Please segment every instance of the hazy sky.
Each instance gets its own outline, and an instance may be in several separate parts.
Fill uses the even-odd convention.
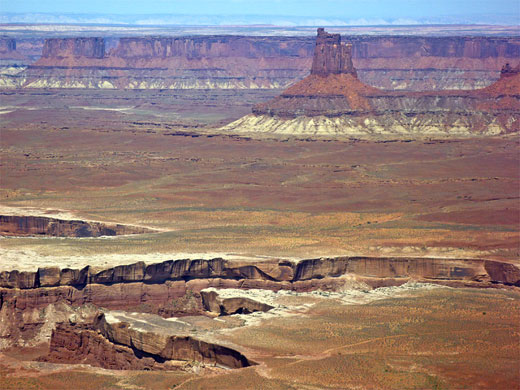
[[[0,13],[49,13],[58,15],[69,14],[124,15],[148,15],[227,16],[236,21],[239,16],[255,17],[259,20],[274,21],[273,17],[286,17],[289,22],[295,18],[302,17],[309,21],[321,19],[346,23],[358,22],[392,22],[399,21],[411,23],[423,21],[453,23],[489,22],[496,23],[520,24],[520,0],[225,0],[57,0],[0,0]]]

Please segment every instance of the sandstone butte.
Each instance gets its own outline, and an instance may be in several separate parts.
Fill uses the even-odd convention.
[[[457,136],[498,135],[520,131],[520,63],[516,67],[506,64],[502,69],[500,79],[486,88],[475,90],[454,90],[411,92],[399,91],[385,91],[367,85],[360,81],[352,62],[351,45],[342,44],[340,34],[329,34],[320,28],[317,36],[311,74],[287,89],[279,96],[267,102],[256,105],[250,114],[224,127],[224,131],[238,132],[328,135],[424,136],[437,135]]]

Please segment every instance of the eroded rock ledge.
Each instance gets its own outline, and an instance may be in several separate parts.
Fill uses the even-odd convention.
[[[147,233],[152,231],[150,229],[134,226],[77,220],[66,220],[48,217],[36,216],[0,215],[0,235],[9,236],[42,236],[65,237],[91,237],[110,236]]]
[[[259,311],[266,312],[273,309],[273,306],[245,297],[221,297],[217,291],[213,290],[201,291],[200,296],[201,294],[203,308],[207,311],[213,314],[219,315],[248,314]]]
[[[81,269],[60,269],[56,267],[40,268],[35,272],[4,271],[0,273],[0,288],[15,289],[34,289],[42,287],[72,286],[81,289],[93,285],[111,286],[115,284],[142,283],[146,285],[160,284],[179,281],[186,282],[201,280],[228,280],[243,283],[255,281],[280,288],[294,288],[298,282],[317,281],[329,278],[335,278],[348,274],[355,276],[380,279],[390,278],[413,279],[442,282],[453,281],[520,286],[520,269],[516,265],[497,261],[480,259],[421,258],[405,257],[336,257],[302,260],[295,263],[289,261],[244,263],[215,258],[210,260],[200,259],[169,260],[164,262],[147,265],[143,262],[103,269],[87,266]]]
[[[62,323],[57,325],[51,335],[49,354],[39,360],[58,363],[83,363],[108,369],[127,370],[179,370],[186,369],[186,362],[196,362],[228,368],[242,368],[257,364],[248,359],[241,353],[231,348],[197,339],[187,333],[171,334],[159,331],[146,331],[134,326],[130,323],[118,319],[108,314],[100,313],[91,324],[76,324]]]

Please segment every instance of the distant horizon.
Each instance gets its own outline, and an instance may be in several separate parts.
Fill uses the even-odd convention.
[[[427,21],[421,22],[417,21],[400,23],[399,21],[368,21],[357,24],[354,22],[347,22],[335,24],[331,21],[323,20],[322,23],[304,24],[296,23],[292,24],[284,23],[277,24],[265,22],[252,23],[239,23],[221,24],[209,23],[205,24],[200,22],[186,23],[169,23],[165,20],[156,23],[141,21],[134,22],[118,20],[85,20],[83,14],[64,14],[60,16],[71,18],[68,20],[57,20],[60,18],[51,18],[47,20],[41,20],[32,15],[25,14],[24,20],[12,16],[16,14],[5,14],[0,13],[0,24],[5,25],[41,25],[88,26],[111,26],[134,27],[194,27],[198,26],[205,27],[252,27],[307,28],[319,28],[317,27],[334,28],[365,27],[410,27],[429,26],[433,27],[437,26],[441,27],[458,26],[493,26],[516,27],[520,30],[520,25],[513,23],[469,22],[441,22]],[[36,15],[53,15],[47,14],[39,13]],[[94,17],[97,15],[90,15],[89,16]]]
[[[156,19],[153,14],[147,15],[124,15],[112,14],[108,15],[92,14],[74,14],[70,13],[57,15],[50,13],[0,13],[0,24],[42,24],[65,25],[146,26],[246,26],[295,27],[338,27],[395,26],[418,26],[425,25],[429,26],[472,25],[511,26],[520,28],[520,25],[512,20],[505,20],[497,21],[489,20],[461,21],[448,19],[443,20],[375,19],[356,19],[348,20],[314,19],[280,15],[285,20],[257,20],[255,15],[249,15],[234,19],[228,16],[208,15],[193,16],[189,15],[157,15]]]
[[[149,0],[145,2],[137,2],[124,0],[91,0],[87,2],[79,0],[21,0],[14,2],[6,0],[0,0],[0,23],[82,24],[137,25],[205,25],[210,26],[227,25],[264,25],[288,27],[307,26],[358,26],[411,25],[505,25],[516,26],[520,25],[520,2],[516,0],[496,0],[492,3],[486,0],[436,0],[427,4],[422,0],[259,0],[253,2],[246,0],[193,0],[189,2],[182,0]]]

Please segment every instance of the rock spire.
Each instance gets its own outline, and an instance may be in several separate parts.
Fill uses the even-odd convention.
[[[340,34],[330,34],[325,31],[324,28],[318,28],[317,32],[317,36],[311,72],[310,74],[324,76],[331,74],[350,74],[357,76],[352,61],[352,45],[342,43]]]

